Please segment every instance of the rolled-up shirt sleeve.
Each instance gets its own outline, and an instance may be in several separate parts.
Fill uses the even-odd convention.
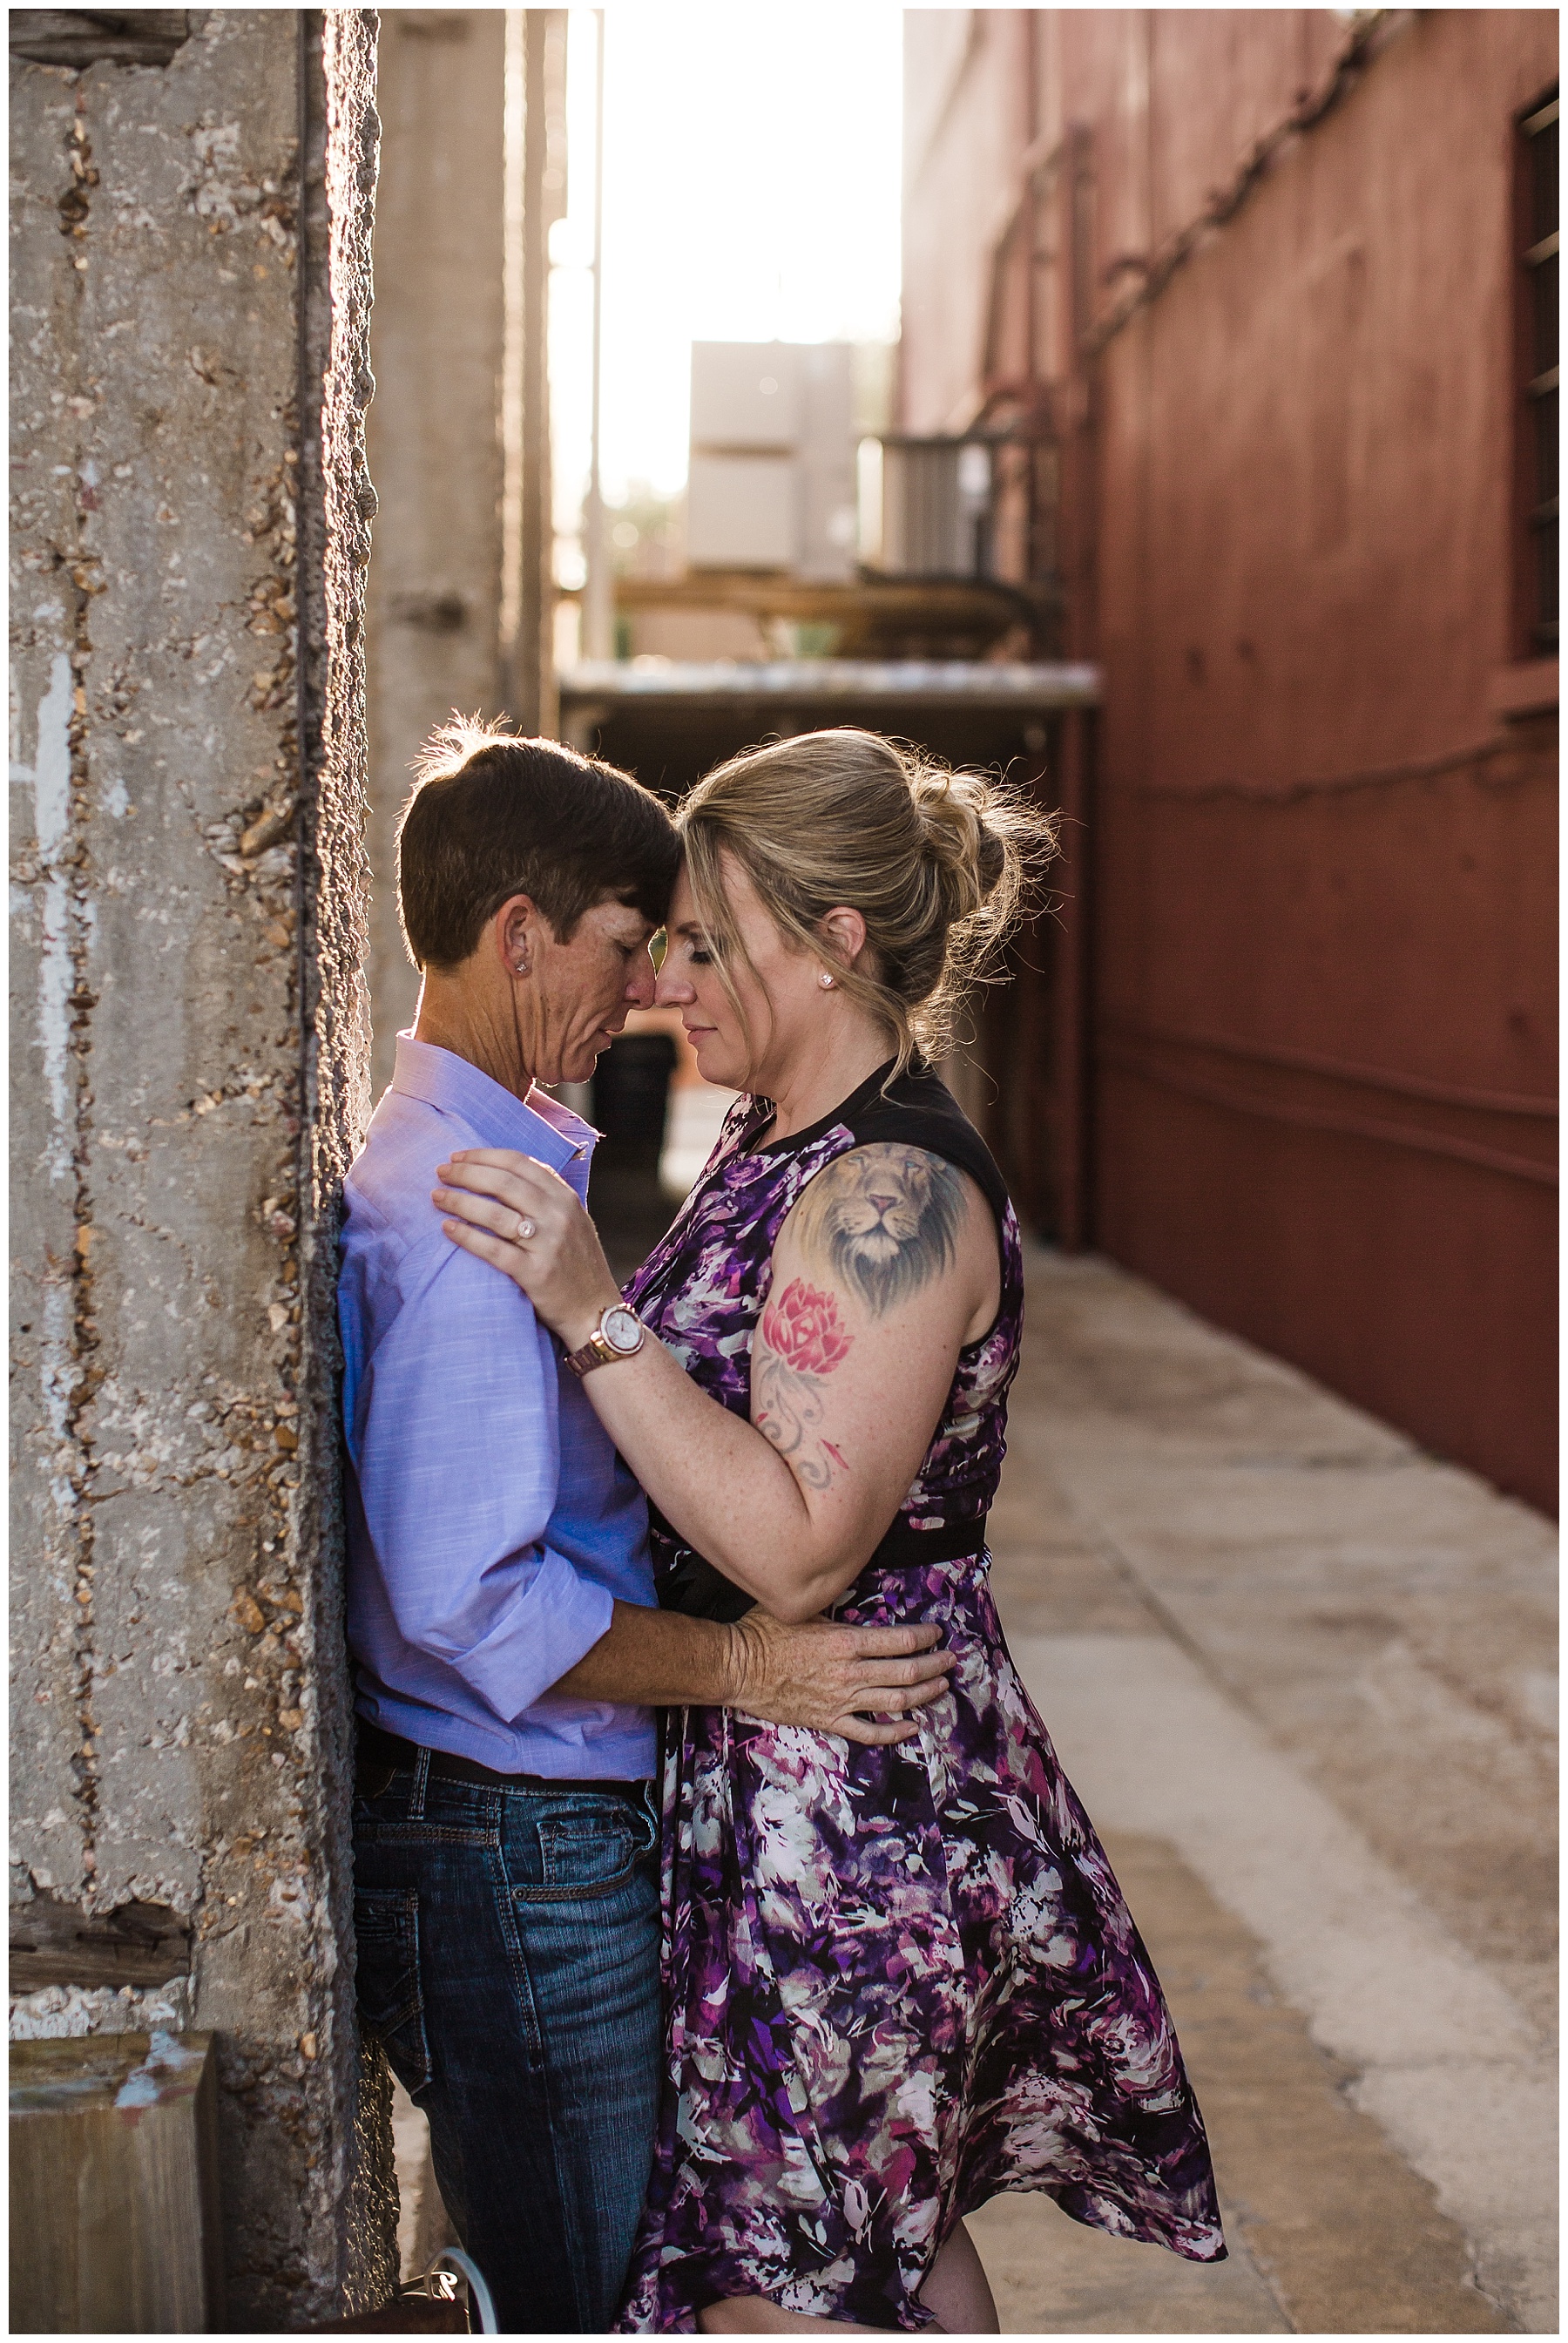
[[[513,1282],[437,1233],[402,1264],[403,1305],[360,1372],[348,1438],[369,1536],[397,1627],[406,1642],[454,1669],[497,1719],[510,1725],[601,1639],[612,1623],[613,1597],[545,1542],[559,1482],[558,1366],[552,1341]]]

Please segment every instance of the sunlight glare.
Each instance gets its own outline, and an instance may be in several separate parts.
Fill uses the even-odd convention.
[[[688,457],[689,346],[694,339],[893,342],[899,327],[902,10],[886,5],[722,6],[624,1],[607,9],[602,461],[607,502],[620,503],[637,480],[667,496],[684,486]],[[570,528],[588,468],[588,260],[591,251],[594,25],[591,12],[573,9],[568,18],[568,216],[553,231],[552,356],[558,525]]]

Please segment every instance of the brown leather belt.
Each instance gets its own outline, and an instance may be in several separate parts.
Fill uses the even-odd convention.
[[[501,1773],[454,1754],[427,1749],[360,1718],[357,1720],[357,1773],[363,1775],[385,1772],[388,1781],[396,1773],[415,1771],[422,1755],[429,1757],[428,1773],[432,1777],[457,1780],[486,1787],[508,1787],[538,1792],[574,1793],[589,1792],[638,1800],[650,1785],[648,1782],[603,1778],[555,1778],[527,1773]]]

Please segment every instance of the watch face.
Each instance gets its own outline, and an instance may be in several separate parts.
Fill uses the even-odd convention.
[[[614,1308],[606,1313],[601,1322],[601,1331],[606,1340],[615,1351],[629,1354],[640,1347],[643,1332],[641,1323],[633,1312],[626,1308]]]

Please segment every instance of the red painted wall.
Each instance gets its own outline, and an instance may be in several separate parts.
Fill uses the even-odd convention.
[[[1088,130],[1077,279],[1059,186],[1042,202],[1034,365],[1060,394],[1070,648],[1101,658],[1106,676],[1091,818],[1094,1241],[1110,1254],[1504,1486],[1548,1505],[1554,1495],[1554,710],[1505,722],[1496,691],[1516,657],[1514,121],[1556,75],[1553,13],[1430,11],[1391,19],[1338,102],[1282,147],[1250,195],[1095,357],[1086,357],[1072,320],[1093,327],[1306,90],[1324,87],[1347,28],[1328,12],[991,12],[907,16],[910,118],[902,391],[906,428],[939,428],[977,400],[991,238],[1015,200],[1020,156],[1077,123]]]

